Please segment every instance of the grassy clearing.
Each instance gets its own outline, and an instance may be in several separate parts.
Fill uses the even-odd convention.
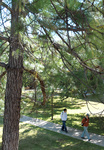
[[[90,143],[88,142],[84,142],[80,140],[79,140],[69,137],[61,135],[61,134],[50,131],[37,127],[23,123],[20,123],[20,137],[19,150],[51,150],[83,150],[83,149],[85,150],[89,149],[90,150],[104,150],[104,148]],[[0,116],[0,148],[1,150],[1,146],[2,124],[2,120]]]
[[[87,142],[83,142],[83,141],[68,137],[64,135],[64,136],[60,134],[50,131],[40,128],[32,126],[33,125],[23,124],[24,123],[20,124],[20,143],[19,150],[35,150],[33,149],[40,150],[70,150],[68,149],[74,150],[78,149],[79,150],[84,150],[82,149],[87,150],[87,149],[94,150],[104,150],[104,148]]]
[[[87,112],[89,112],[86,104],[86,101],[81,99],[70,98],[63,100],[65,101],[59,101],[61,100],[57,97],[54,97],[53,104],[54,105],[50,105],[51,103],[52,102],[48,102],[46,106],[39,106],[35,105],[32,103],[27,99],[25,100],[28,101],[28,106],[27,103],[22,103],[22,110],[21,114],[29,116],[34,118],[38,118],[44,120],[45,120],[56,123],[61,124],[60,115],[61,111],[65,108],[67,108],[67,112],[68,116],[67,126],[75,128],[82,130],[83,130],[82,126],[81,125],[81,121],[83,117],[84,117]],[[104,116],[100,117],[95,115],[90,115],[90,119],[89,132],[90,132],[98,134],[104,135],[104,132],[102,132],[104,129]],[[104,106],[100,103],[91,101],[88,101],[88,104],[92,112],[93,111],[94,113],[94,107],[96,112],[102,110]],[[52,118],[52,111],[53,113],[53,120],[51,120]],[[92,108],[93,106],[93,110]]]
[[[64,136],[60,134],[50,131],[29,125],[22,123],[20,123],[20,141],[19,150],[32,150],[36,149],[37,150],[45,150],[43,149],[50,150],[70,150],[68,149],[74,150],[78,149],[79,150],[88,150],[86,149],[93,150],[104,150],[104,148],[99,146],[94,145],[90,143],[81,141],[76,139],[71,138],[64,135]],[[82,126],[81,125],[81,121],[86,112],[88,112],[87,106],[86,107],[86,103],[84,100],[72,98],[65,99],[64,101],[59,101],[61,100],[57,97],[54,97],[53,101],[53,105],[51,105],[51,102],[49,102],[44,106],[34,105],[34,103],[31,103],[29,99],[23,99],[21,105],[21,115],[25,115],[30,116],[36,118],[38,118],[56,123],[61,124],[60,115],[61,111],[65,108],[67,108],[68,117],[67,126],[83,130]],[[91,132],[99,134],[104,135],[104,117],[100,117],[91,115],[90,117],[90,121],[89,132]],[[89,101],[91,102],[88,105],[90,105],[94,107],[96,106],[99,107],[96,109],[98,112],[98,108],[101,110],[102,110],[104,106],[101,104],[98,105],[98,102]],[[2,117],[0,117],[0,145],[1,147],[2,135]],[[53,111],[53,120],[51,120],[52,118],[52,109]]]

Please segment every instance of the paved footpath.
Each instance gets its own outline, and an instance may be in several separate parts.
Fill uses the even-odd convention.
[[[84,139],[81,139],[81,137],[82,131],[78,130],[73,128],[67,127],[68,131],[68,133],[66,133],[62,131],[61,130],[61,125],[49,122],[42,120],[29,117],[25,116],[22,116],[20,119],[21,122],[23,122],[33,125],[49,130],[59,133],[63,134],[67,136],[68,136],[85,141],[87,141],[87,138],[83,140]],[[90,138],[93,139],[89,142],[100,146],[103,146],[104,148],[104,136],[99,135],[92,133],[88,133],[90,134]]]

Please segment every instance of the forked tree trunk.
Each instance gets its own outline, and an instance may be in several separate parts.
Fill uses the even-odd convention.
[[[16,29],[16,27],[19,21],[18,19],[19,13],[18,2],[17,0],[17,4],[15,0],[13,0],[14,2],[12,5],[11,29],[10,48],[9,60],[8,64],[7,75],[7,80],[5,96],[5,106],[4,119],[3,138],[2,146],[2,150],[18,150],[19,136],[19,128],[20,110],[21,92],[22,86],[23,62],[22,52],[21,48],[19,44],[19,35]]]

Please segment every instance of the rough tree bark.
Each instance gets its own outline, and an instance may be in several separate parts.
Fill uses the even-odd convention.
[[[12,0],[12,5],[11,24],[11,29],[10,46],[9,59],[7,71],[7,80],[5,96],[5,106],[4,119],[3,138],[2,146],[2,150],[18,150],[19,138],[19,128],[20,110],[21,93],[22,85],[22,81],[23,67],[23,63],[22,50],[19,44],[19,34],[16,29],[16,27],[19,21],[19,10],[18,1]]]

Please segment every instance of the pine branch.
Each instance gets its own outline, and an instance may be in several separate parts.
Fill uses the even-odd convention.
[[[73,27],[68,28],[70,27],[67,28],[58,28],[57,30],[72,31],[74,32],[83,31],[87,31],[87,29],[83,28],[77,28],[73,26]]]
[[[70,52],[69,50],[66,52],[72,55],[77,59],[78,59],[80,64],[85,68],[89,70],[98,74],[104,74],[104,72],[97,71],[94,67],[94,69],[88,66],[82,58],[72,49]],[[43,27],[44,30],[51,43],[55,49],[59,52],[60,52],[60,48],[62,48],[62,47],[66,49],[68,49],[68,48],[58,43],[54,43],[48,33],[46,29]]]

